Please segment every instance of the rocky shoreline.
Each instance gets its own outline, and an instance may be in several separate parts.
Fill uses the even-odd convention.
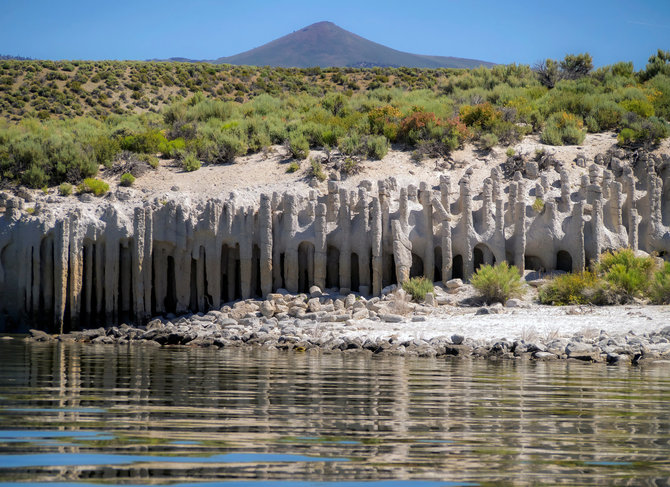
[[[323,293],[314,286],[308,294],[292,295],[284,291],[270,294],[266,300],[242,300],[205,313],[155,318],[143,326],[127,325],[82,330],[55,336],[39,330],[31,330],[27,340],[40,342],[55,341],[115,345],[135,343],[158,346],[214,347],[219,348],[250,346],[272,349],[329,353],[355,352],[417,356],[446,356],[463,358],[551,360],[568,359],[597,363],[634,365],[657,360],[670,360],[670,326],[667,326],[670,307],[614,307],[605,310],[588,307],[545,307],[521,300],[511,300],[505,305],[482,306],[472,294],[471,286],[455,282],[451,288],[436,286],[423,303],[413,303],[402,289],[386,289],[383,296],[369,299],[356,294]],[[537,329],[531,325],[546,320],[564,327]],[[504,328],[512,322],[525,323],[522,328]],[[621,326],[631,325],[630,331],[622,332]],[[652,308],[657,308],[656,314],[643,312]]]

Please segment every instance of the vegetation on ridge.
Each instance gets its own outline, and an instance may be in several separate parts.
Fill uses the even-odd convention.
[[[418,155],[445,156],[469,140],[487,149],[497,144],[510,145],[529,133],[538,133],[547,144],[580,144],[586,132],[617,131],[620,146],[650,146],[667,136],[670,113],[670,53],[659,51],[642,71],[635,73],[630,62],[592,70],[589,55],[568,56],[561,62],[552,61],[558,72],[551,87],[543,81],[542,73],[527,66],[510,65],[467,70],[391,68],[355,69],[298,69],[238,67],[188,63],[0,61],[0,178],[36,188],[67,182],[77,184],[96,175],[100,165],[109,167],[125,152],[177,159],[186,170],[196,170],[201,163],[216,164],[233,162],[239,156],[260,151],[274,144],[285,144],[296,158],[307,158],[312,147],[337,148],[348,157],[383,158],[392,142],[415,151]]]

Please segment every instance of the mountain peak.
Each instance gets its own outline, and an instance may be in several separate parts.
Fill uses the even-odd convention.
[[[420,55],[399,51],[366,39],[344,29],[329,21],[319,21],[261,46],[233,56],[220,58],[214,62],[228,64],[303,68],[316,66],[325,67],[396,67],[441,68],[450,67],[463,68],[494,65],[483,61],[459,58]]]

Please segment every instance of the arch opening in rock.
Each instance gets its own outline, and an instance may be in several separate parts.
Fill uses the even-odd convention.
[[[395,283],[395,260],[394,256],[392,252],[384,252],[382,259],[382,287],[386,287]]]
[[[437,282],[442,280],[442,250],[440,246],[434,247],[434,281]]]
[[[556,270],[567,272],[572,272],[573,266],[572,258],[569,252],[563,250],[559,250],[557,254],[556,261]]]
[[[298,291],[302,293],[308,293],[313,282],[314,268],[314,261],[315,247],[313,243],[305,241],[299,244],[298,249]]]
[[[328,246],[327,249],[326,281],[326,288],[339,288],[339,264],[340,254],[339,249],[333,246]]]
[[[423,260],[419,256],[412,252],[412,263],[410,268],[410,272],[409,277],[419,277],[424,276],[424,271]]]
[[[171,255],[167,257],[167,268],[165,271],[167,274],[167,278],[166,295],[163,302],[163,306],[166,313],[176,313],[177,300],[175,270],[175,258]]]
[[[351,281],[351,291],[357,292],[359,291],[360,283],[359,260],[358,255],[353,251],[350,256]]]
[[[462,280],[464,276],[463,269],[463,259],[462,255],[458,254],[459,255],[454,256],[452,260],[452,274],[451,278],[454,279],[458,278]]]
[[[524,268],[527,270],[533,270],[539,272],[546,271],[546,268],[542,261],[539,257],[531,255],[524,255]]]

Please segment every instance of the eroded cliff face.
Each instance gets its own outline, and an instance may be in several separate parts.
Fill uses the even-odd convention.
[[[579,271],[604,250],[625,247],[670,255],[670,162],[643,156],[634,165],[613,161],[606,169],[594,163],[582,177],[580,187],[570,187],[568,172],[560,167],[540,174],[534,161],[508,182],[495,167],[481,187],[472,188],[468,171],[456,185],[444,174],[438,186],[399,187],[393,178],[375,183],[365,181],[353,191],[331,181],[323,193],[313,190],[305,195],[272,193],[251,200],[234,195],[226,199],[198,197],[129,202],[99,200],[65,205],[37,205],[30,215],[19,198],[5,198],[6,211],[0,219],[0,330],[11,331],[36,327],[56,331],[129,321],[142,322],[157,314],[205,311],[239,298],[262,297],[282,287],[293,293],[307,291],[310,286],[346,289],[366,295],[378,295],[383,287],[420,274],[434,281],[470,276],[479,265],[507,260],[521,269]]]

